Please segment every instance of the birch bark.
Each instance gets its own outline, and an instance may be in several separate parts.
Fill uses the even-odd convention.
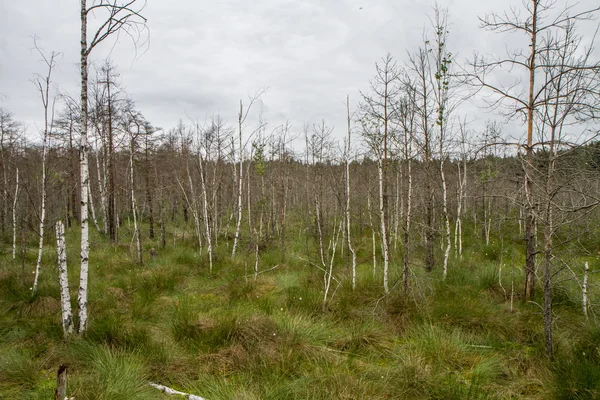
[[[56,224],[56,235],[58,259],[59,282],[61,297],[62,326],[65,337],[72,335],[74,326],[71,305],[67,268],[67,261],[64,224],[59,220]]]
[[[347,143],[345,159],[346,175],[346,207],[345,211],[346,217],[346,236],[348,248],[352,256],[352,289],[356,290],[356,254],[352,244],[351,233],[351,219],[350,196],[351,192],[350,181],[350,164],[351,140],[351,120],[349,102],[349,95],[346,100],[347,122]]]
[[[17,166],[16,170],[15,193],[13,200],[12,211],[12,252],[12,257],[13,261],[16,261],[17,236],[17,210],[19,191],[19,170]]]

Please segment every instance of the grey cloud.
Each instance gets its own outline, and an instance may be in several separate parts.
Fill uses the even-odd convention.
[[[345,129],[345,96],[349,94],[354,105],[358,101],[359,89],[366,90],[376,62],[389,51],[402,63],[406,60],[406,52],[415,50],[422,42],[434,2],[429,0],[264,0],[260,1],[230,0],[203,2],[189,0],[167,1],[149,0],[145,12],[150,30],[150,47],[138,59],[129,38],[122,34],[117,45],[110,41],[96,48],[91,58],[98,63],[109,54],[118,66],[123,83],[140,109],[154,124],[167,128],[175,125],[187,113],[196,117],[219,113],[234,122],[239,101],[263,87],[271,87],[264,97],[264,117],[274,126],[289,118],[298,131],[305,122],[314,123],[323,118],[336,127],[340,137]],[[47,51],[56,50],[64,53],[54,80],[61,90],[77,95],[79,28],[77,4],[66,0],[47,1],[24,0],[0,2],[0,92],[7,96],[0,104],[14,112],[19,120],[40,120],[41,110],[37,109],[35,93],[29,79],[40,70],[36,57],[29,52],[33,33],[40,36]],[[468,58],[475,49],[482,53],[502,53],[505,46],[523,43],[521,38],[496,35],[479,30],[477,16],[493,11],[500,12],[511,5],[520,5],[520,0],[493,2],[474,0],[449,0],[439,5],[449,7],[451,24],[450,46],[461,58]],[[582,0],[581,6],[594,5],[594,0]]]

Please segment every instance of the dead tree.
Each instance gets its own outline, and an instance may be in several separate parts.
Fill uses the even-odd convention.
[[[32,289],[32,294],[37,293],[38,282],[41,268],[44,242],[44,233],[46,218],[47,180],[47,155],[49,143],[48,142],[53,129],[54,115],[54,100],[50,100],[50,88],[52,71],[55,66],[56,53],[52,52],[49,56],[45,55],[42,49],[38,46],[36,37],[34,43],[36,49],[47,69],[46,76],[37,75],[33,81],[39,93],[42,103],[44,111],[44,124],[42,138],[42,166],[41,189],[41,199],[39,229],[39,243],[37,260],[34,279]]]
[[[534,117],[544,105],[542,98],[545,90],[557,77],[542,76],[538,74],[545,66],[540,56],[543,52],[539,45],[542,35],[554,35],[572,23],[591,18],[600,7],[594,8],[575,13],[573,6],[567,6],[558,11],[554,10],[556,2],[552,0],[529,0],[523,3],[523,10],[513,9],[502,14],[491,13],[480,19],[482,28],[497,33],[516,33],[524,35],[526,39],[523,44],[523,48],[508,49],[505,57],[476,57],[472,64],[473,70],[469,75],[474,85],[493,95],[488,105],[493,108],[501,108],[505,116],[512,118],[520,116],[525,120],[527,128],[525,141],[521,146],[526,154],[523,161],[525,204],[525,243],[526,251],[524,297],[528,300],[533,300],[535,272],[535,205],[537,201],[533,192],[532,182],[534,171],[533,161],[534,133]],[[515,79],[505,84],[499,83],[493,78],[494,72],[510,70]]]
[[[352,244],[351,223],[351,211],[350,204],[351,206],[350,196],[351,192],[350,183],[350,163],[351,141],[351,119],[349,101],[349,97],[348,95],[346,100],[347,122],[347,139],[344,160],[345,158],[346,180],[346,204],[345,206],[346,228],[347,245],[352,257],[352,289],[355,290],[356,286],[356,253]]]
[[[383,285],[385,294],[389,293],[389,268],[390,262],[389,239],[389,222],[387,174],[389,150],[389,144],[392,133],[392,122],[396,117],[394,104],[397,100],[399,92],[399,80],[401,72],[392,56],[388,54],[382,59],[381,64],[376,63],[376,76],[370,84],[371,94],[361,93],[362,99],[360,107],[361,116],[360,118],[363,129],[363,134],[372,150],[376,153],[377,157],[379,192],[379,212],[383,259]]]

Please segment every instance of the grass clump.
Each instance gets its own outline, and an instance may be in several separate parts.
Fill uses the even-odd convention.
[[[83,361],[90,371],[90,375],[78,375],[78,379],[73,382],[73,395],[79,399],[118,400],[130,400],[157,399],[161,398],[153,389],[148,386],[148,376],[140,357],[134,354],[112,349],[102,345],[84,344],[78,348],[77,357]]]

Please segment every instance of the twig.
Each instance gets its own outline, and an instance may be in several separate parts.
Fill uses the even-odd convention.
[[[269,269],[257,272],[257,273],[248,274],[243,277],[257,276],[263,273],[271,271],[279,267],[280,265],[278,264],[273,267]]]

